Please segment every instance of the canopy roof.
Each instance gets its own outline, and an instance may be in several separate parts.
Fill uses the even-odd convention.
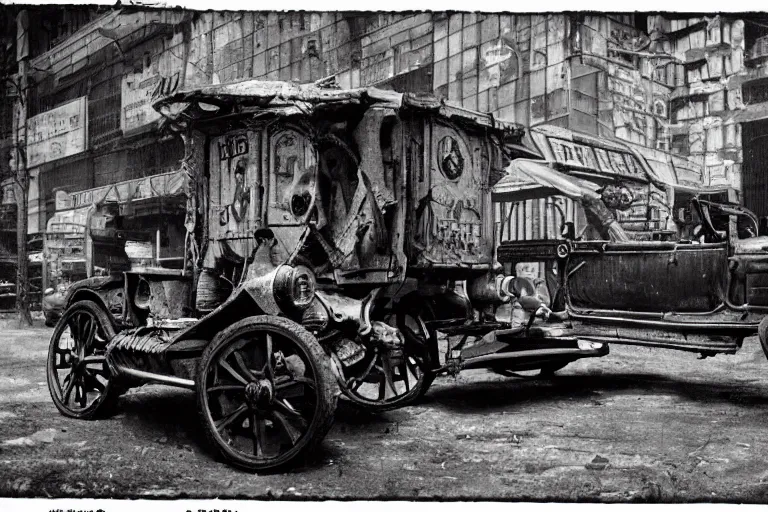
[[[531,128],[531,132],[539,133],[547,137],[552,137],[573,142],[584,144],[593,147],[628,153],[632,152],[624,142],[613,137],[598,137],[584,133],[553,125],[539,125]]]
[[[70,202],[73,207],[78,208],[107,203],[125,204],[137,201],[156,198],[181,196],[185,195],[185,173],[181,169],[173,172],[149,176],[120,182],[104,186],[72,193],[70,195]]]
[[[527,159],[514,159],[506,169],[506,175],[492,187],[492,199],[497,202],[514,201],[542,198],[554,195],[564,195],[572,199],[579,201],[587,197],[594,197],[600,185],[563,173],[552,168],[547,162]]]
[[[555,163],[567,173],[581,176],[588,180],[619,181],[628,180],[634,182],[651,183],[663,189],[663,183],[654,173],[645,156],[633,148],[630,143],[611,136],[595,136],[552,125],[539,125],[530,129],[530,136],[545,158]]]
[[[343,89],[315,84],[302,84],[274,81],[246,80],[232,83],[207,86],[175,93],[154,103],[153,107],[170,121],[178,124],[236,114],[311,115],[325,111],[348,108],[359,108],[364,109],[374,106],[402,110],[427,111],[449,119],[481,127],[499,130],[507,138],[521,139],[524,132],[522,125],[497,119],[491,114],[469,110],[446,102],[432,95],[394,92],[373,87],[350,89]]]

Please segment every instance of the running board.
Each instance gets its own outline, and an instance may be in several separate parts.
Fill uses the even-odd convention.
[[[594,323],[586,324],[574,323],[572,333],[580,339],[604,343],[638,345],[682,350],[696,352],[710,352],[733,353],[737,352],[746,334],[742,332],[728,334],[722,333],[716,334],[708,333],[672,331],[664,329],[626,325],[601,325]]]
[[[435,373],[440,373],[448,371],[454,371],[458,368],[459,370],[476,368],[485,368],[499,362],[516,360],[522,362],[529,360],[547,359],[560,360],[567,359],[574,360],[587,357],[600,357],[608,354],[609,349],[608,345],[604,344],[601,348],[588,350],[582,350],[578,348],[557,348],[530,350],[513,351],[481,355],[467,359],[463,359],[455,363],[448,363],[435,370]]]
[[[593,341],[606,344],[642,346],[665,349],[676,350],[699,353],[708,352],[727,354],[736,354],[740,348],[740,344],[721,343],[715,344],[711,342],[707,344],[687,343],[677,343],[670,341],[647,340],[627,338],[616,338],[605,336],[597,336],[581,335],[579,338],[586,341]]]
[[[645,317],[639,315],[635,317],[625,316],[612,316],[608,314],[587,314],[569,311],[569,317],[572,322],[587,325],[602,325],[607,326],[616,325],[620,326],[663,330],[669,332],[704,333],[714,333],[718,335],[727,335],[736,334],[746,336],[756,334],[758,322],[744,323],[729,321],[715,322],[710,316],[708,322],[679,321],[672,321],[649,315]]]

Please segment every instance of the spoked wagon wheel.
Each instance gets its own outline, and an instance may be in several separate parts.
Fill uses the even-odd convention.
[[[337,392],[327,356],[315,338],[301,326],[287,319],[273,316],[255,316],[241,320],[219,333],[206,348],[200,361],[196,379],[198,406],[208,439],[216,450],[228,463],[250,471],[273,470],[293,462],[323,439],[331,425],[336,405]]]
[[[93,301],[78,301],[67,309],[55,327],[49,347],[47,363],[47,377],[48,387],[55,406],[65,416],[81,419],[90,419],[111,411],[121,391],[112,378],[105,358],[106,346],[115,333],[108,314]]]
[[[345,383],[341,386],[344,395],[357,405],[370,411],[384,411],[408,405],[425,394],[434,379],[434,374],[429,370],[433,368],[433,354],[436,354],[436,333],[427,327],[426,321],[432,318],[431,313],[422,300],[415,296],[406,298],[395,306],[394,311],[388,311],[382,320],[386,323],[398,328],[404,339],[403,350],[387,350],[381,347],[368,352],[363,360],[344,370]]]

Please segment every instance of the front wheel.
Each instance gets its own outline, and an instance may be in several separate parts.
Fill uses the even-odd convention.
[[[52,335],[49,347],[47,362],[47,381],[50,394],[56,407],[64,416],[80,419],[91,419],[112,411],[121,391],[114,381],[106,362],[106,348],[109,341],[115,334],[110,318],[104,310],[92,301],[84,300],[75,303],[66,310],[57,324]]]
[[[198,408],[209,442],[229,464],[251,471],[271,471],[295,462],[324,438],[332,423],[338,394],[327,357],[315,338],[302,327],[289,319],[271,316],[255,316],[246,318],[221,331],[206,348],[200,360],[196,380]]]

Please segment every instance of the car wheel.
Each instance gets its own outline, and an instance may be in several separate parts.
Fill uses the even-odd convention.
[[[521,370],[515,370],[500,366],[493,366],[488,369],[501,376],[526,379],[549,378],[553,378],[556,372],[567,366],[570,362],[566,362],[564,363],[554,363],[542,366],[539,368],[528,368]],[[538,370],[538,373],[534,374],[530,373],[520,373],[523,372],[532,372]]]
[[[75,303],[66,310],[57,324],[52,335],[49,347],[47,362],[47,381],[50,394],[56,407],[64,416],[80,419],[90,419],[107,414],[112,411],[122,390],[114,381],[106,361],[106,346],[115,334],[110,318],[106,312],[92,301],[84,300]]]
[[[416,295],[406,297],[395,305],[394,309],[385,312],[380,319],[391,326],[397,327],[404,338],[403,350],[395,353],[382,350],[369,351],[361,361],[339,372],[343,377],[339,383],[345,397],[357,407],[374,412],[390,410],[411,404],[425,394],[434,380],[435,374],[430,371],[433,367],[433,356],[437,347],[436,333],[428,327],[426,322],[433,317],[425,302]],[[341,364],[337,363],[337,368],[342,368]]]
[[[760,323],[758,327],[758,335],[763,351],[768,359],[768,316],[765,316]]]
[[[544,366],[540,370],[539,376],[547,378],[553,377],[556,372],[562,369],[567,366],[569,362],[563,363],[556,363]]]
[[[327,356],[315,338],[302,327],[289,319],[271,316],[255,316],[246,318],[221,331],[205,349],[200,361],[196,377],[196,388],[198,409],[209,442],[223,459],[234,466],[251,471],[270,471],[294,464],[324,438],[333,421],[338,393]]]

